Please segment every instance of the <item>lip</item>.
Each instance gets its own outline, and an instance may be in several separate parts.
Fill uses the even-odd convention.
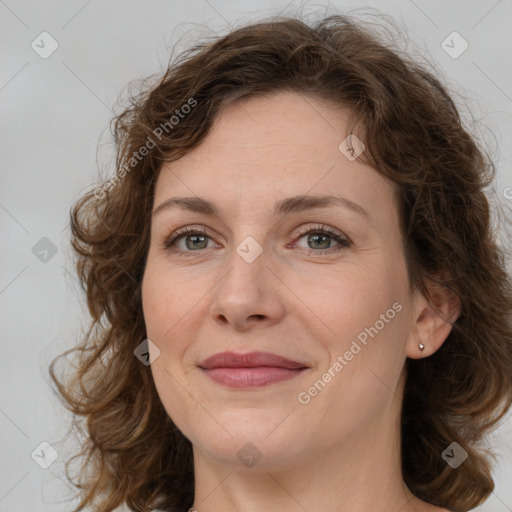
[[[297,369],[306,368],[307,366],[299,362],[288,359],[269,352],[251,352],[243,354],[239,354],[232,352],[222,352],[214,355],[199,363],[199,367],[204,369],[227,368],[243,368],[266,367],[293,369]]]
[[[207,376],[216,382],[234,388],[262,387],[271,384],[291,379],[299,375],[308,367],[302,363],[295,361],[267,352],[253,352],[242,354],[238,354],[231,352],[222,352],[209,357],[198,365]]]

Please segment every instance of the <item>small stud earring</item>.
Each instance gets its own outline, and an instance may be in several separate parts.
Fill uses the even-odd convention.
[[[419,345],[420,352],[421,351],[423,351],[425,347],[421,342]]]

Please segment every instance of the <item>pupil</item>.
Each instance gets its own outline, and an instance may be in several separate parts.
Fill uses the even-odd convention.
[[[317,242],[319,238],[322,238],[324,241],[325,244],[325,240],[329,238],[327,235],[321,234],[317,234],[315,235],[311,235],[311,239],[312,237],[315,241],[315,243]],[[327,246],[329,245],[328,241],[327,243]],[[328,248],[328,247],[321,247],[324,248]],[[318,246],[319,245],[315,246],[318,247]]]
[[[187,238],[187,248],[197,248],[201,242],[201,241],[204,243],[206,237],[202,235],[192,235]],[[188,242],[189,240],[194,240],[190,245]],[[199,239],[203,239],[198,242],[197,244],[196,241]]]

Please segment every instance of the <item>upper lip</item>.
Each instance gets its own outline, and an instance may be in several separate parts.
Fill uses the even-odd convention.
[[[299,362],[288,359],[269,352],[254,352],[239,354],[232,352],[224,352],[215,354],[201,362],[198,366],[204,369],[223,368],[264,367],[276,367],[294,369],[306,368],[307,366]]]

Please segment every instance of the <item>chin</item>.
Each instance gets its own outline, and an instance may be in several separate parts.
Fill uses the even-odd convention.
[[[300,428],[285,423],[288,411],[279,417],[274,413],[253,410],[248,411],[244,410],[235,410],[215,417],[220,424],[225,427],[229,434],[217,424],[213,431],[210,424],[204,425],[204,429],[198,430],[193,427],[189,433],[186,428],[183,433],[191,440],[192,444],[199,447],[211,457],[222,463],[248,469],[268,469],[286,465],[300,453],[300,444],[306,437]]]

